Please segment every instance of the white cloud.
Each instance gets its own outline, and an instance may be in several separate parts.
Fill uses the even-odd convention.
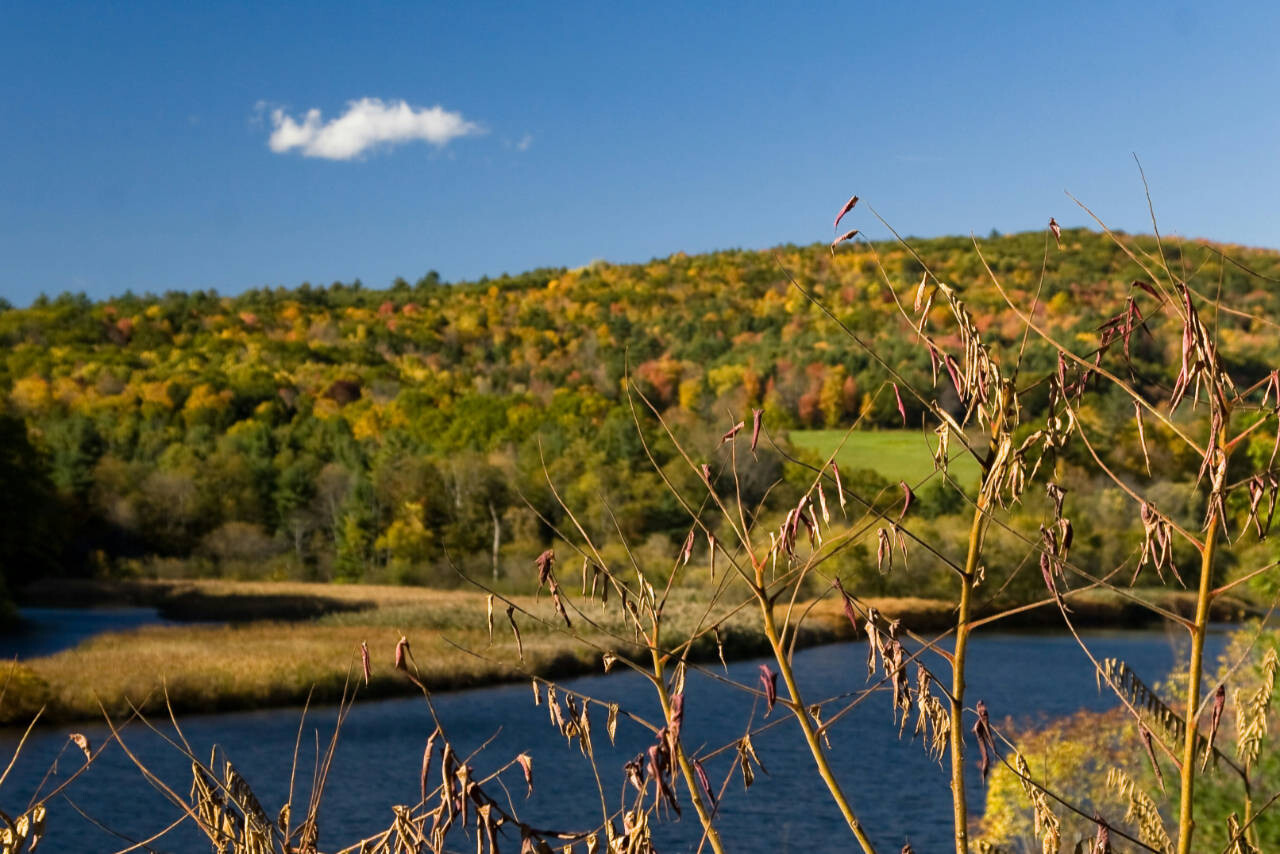
[[[430,108],[413,108],[404,100],[387,102],[374,97],[348,102],[347,112],[325,123],[319,109],[310,109],[298,120],[278,108],[272,110],[270,116],[273,129],[267,143],[273,152],[282,153],[298,150],[305,156],[337,160],[355,159],[378,145],[392,146],[413,141],[424,141],[441,148],[455,138],[484,133],[484,129],[455,112],[448,111],[437,105]]]
[[[523,152],[529,149],[533,142],[533,136],[527,132],[515,145],[516,150]]]

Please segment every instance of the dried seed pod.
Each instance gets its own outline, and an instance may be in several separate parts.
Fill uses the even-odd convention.
[[[1201,767],[1202,772],[1206,767],[1210,757],[1214,751],[1214,744],[1225,704],[1226,689],[1224,683],[1219,685],[1215,691],[1212,709],[1209,735],[1202,760]]]
[[[421,802],[425,803],[427,798],[429,782],[429,776],[435,743],[440,734],[440,730],[437,726],[426,741],[421,764],[420,777],[420,794]]]
[[[548,549],[538,555],[535,561],[538,571],[538,589],[540,593],[543,586],[551,583],[553,566],[555,561],[554,549]]]
[[[1148,476],[1151,476],[1150,460],[1147,448],[1141,408],[1138,403],[1134,400],[1135,417],[1140,444],[1143,453],[1145,466]]]
[[[907,422],[905,408],[903,401],[901,397],[899,388],[896,383],[892,383],[897,409],[900,415],[902,421],[902,425],[905,427]]]
[[[846,501],[843,490],[838,466],[833,459],[831,463],[831,467],[836,485],[837,493],[840,503],[842,514],[844,513],[846,505]]]
[[[700,787],[710,802],[713,808],[717,805],[717,800],[714,793],[711,788],[710,782],[701,761],[695,760],[693,764],[695,773]]]
[[[859,628],[858,619],[854,611],[851,598],[844,589],[838,577],[833,580],[833,586],[841,597],[841,601],[843,612],[853,628],[855,635]]]
[[[753,454],[755,453],[762,426],[763,409],[753,409],[753,422],[752,435],[750,449]]]
[[[843,217],[853,209],[859,200],[858,195],[853,195],[840,210],[835,218],[833,225],[833,231],[837,230],[839,224]]]
[[[738,421],[732,428],[722,435],[720,442],[721,445],[732,441],[737,434],[744,428],[746,422]]]
[[[692,555],[695,539],[696,525],[695,528],[691,528],[681,548],[678,559],[680,566],[687,566]]]
[[[396,645],[394,657],[394,667],[398,670],[407,670],[406,658],[409,653],[409,643],[406,637],[402,636]]]
[[[515,619],[515,609],[514,605],[508,605],[506,612],[507,618],[512,630],[517,645],[518,655],[522,663],[524,659],[523,652],[523,646],[520,631]]]
[[[849,240],[859,234],[859,229],[853,229],[839,236],[832,241],[830,245],[831,252],[834,256],[834,248],[841,243]]]
[[[715,565],[717,542],[715,535],[708,530],[706,534],[707,539],[710,577],[713,582],[715,579]]]
[[[491,592],[486,599],[486,621],[490,646],[493,642],[493,632],[494,624],[493,620],[494,612],[493,608],[494,602],[494,596]]]
[[[1152,736],[1146,725],[1139,723],[1139,734],[1146,752],[1155,774],[1161,791],[1164,792],[1165,788],[1163,774],[1154,751],[1153,745]]]
[[[882,527],[877,530],[877,568],[880,573],[884,574],[886,559],[891,570],[893,563],[893,555],[892,546],[888,530]]]
[[[684,697],[683,686],[681,686],[681,690],[674,693],[670,696],[670,716],[668,726],[669,732],[673,740],[677,740],[682,726],[684,714]]]
[[[902,520],[909,510],[915,498],[914,493],[908,484],[904,480],[900,480],[899,485],[903,493],[903,504],[898,517],[898,521]]]
[[[980,752],[980,769],[982,780],[985,785],[990,767],[990,757],[988,750],[992,756],[996,754],[996,749],[990,725],[988,710],[983,699],[976,702],[977,719],[972,730],[977,739]]]
[[[759,665],[759,679],[767,704],[767,710],[766,715],[771,712],[775,704],[777,697],[776,683],[777,681],[777,673],[773,671],[765,664]]]
[[[533,792],[532,781],[532,757],[527,753],[521,753],[515,758],[522,770],[527,787],[527,798],[531,796]]]
[[[1061,229],[1055,218],[1050,217],[1048,226],[1054,237],[1058,247],[1061,248]]]
[[[608,706],[606,725],[606,730],[610,740],[612,745],[615,740],[618,717],[620,709],[618,703],[613,703]]]
[[[737,743],[738,761],[745,788],[749,789],[754,779],[753,763],[767,774],[767,769],[760,763],[749,734],[743,736]]]
[[[84,734],[77,732],[69,734],[68,739],[81,750],[84,755],[87,762],[92,760],[92,753],[89,740]]]
[[[1109,827],[1105,821],[1095,811],[1093,819],[1097,826],[1095,838],[1091,846],[1089,854],[1112,854],[1112,850],[1110,839]]]

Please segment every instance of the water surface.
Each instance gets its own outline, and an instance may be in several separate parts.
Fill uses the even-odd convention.
[[[19,609],[20,623],[13,632],[0,634],[0,658],[7,659],[19,658],[24,659],[49,655],[75,646],[81,642],[101,633],[128,630],[143,626],[170,622],[159,617],[156,608],[133,607],[71,608],[43,607],[24,607]]]
[[[832,731],[831,763],[878,847],[896,852],[908,839],[919,853],[947,849],[952,831],[947,773],[909,734],[899,739],[890,715],[891,696],[878,692],[842,720]],[[482,775],[527,750],[534,758],[535,794],[526,801],[518,770],[506,780],[523,819],[543,826],[582,828],[599,823],[599,798],[589,764],[550,726],[545,707],[533,707],[530,686],[522,684],[435,695],[436,706],[453,742],[464,752],[490,744],[472,763]],[[433,725],[421,698],[357,703],[343,729],[323,803],[320,826],[322,850],[331,850],[387,827],[392,804],[416,804],[422,746]],[[767,770],[747,793],[735,774],[720,805],[720,825],[728,851],[849,851],[851,842],[803,747],[795,721],[788,720],[753,739]],[[995,721],[1011,716],[1023,721],[1115,706],[1113,698],[1098,694],[1092,669],[1071,637],[1054,634],[979,633],[970,643],[969,700],[984,699]],[[272,817],[285,800],[301,709],[186,717],[180,722],[195,751],[204,758],[218,744],[252,785]],[[114,745],[67,793],[74,803],[125,839],[138,840],[162,828],[179,813],[145,783],[124,752]],[[765,712],[750,696],[705,674],[691,673],[688,682],[684,744],[694,751],[732,741]],[[811,701],[858,691],[866,687],[865,644],[819,646],[796,654],[796,670]],[[76,749],[65,750],[66,730],[39,732],[31,739],[0,793],[0,808],[15,816],[56,757],[59,780],[79,766]],[[1184,632],[1113,631],[1086,635],[1096,655],[1123,658],[1150,683],[1164,679]],[[42,852],[110,852],[127,844],[80,817],[64,799],[50,804],[49,833]],[[622,764],[648,746],[652,736],[625,719],[619,723],[617,747],[609,747],[602,713],[593,714],[596,754],[609,803],[616,804],[622,789]],[[570,680],[567,685],[652,719],[660,717],[650,687],[638,676],[618,673]],[[191,780],[188,762],[158,736],[137,723],[125,731],[126,742],[177,792],[186,797]],[[318,741],[323,748],[336,718],[334,709],[312,710],[303,729],[296,801],[305,803]],[[671,816],[658,827],[657,844],[661,851],[696,851],[701,832],[695,817],[687,807],[683,821]],[[185,828],[142,850],[189,852],[210,850],[197,834]],[[730,772],[732,755],[725,753],[705,763],[716,786]],[[730,677],[754,683],[758,662],[730,664]],[[970,779],[970,803],[981,807],[982,796],[976,770]],[[1207,649],[1211,662],[1225,644],[1225,635],[1212,634]],[[101,725],[81,729],[96,743],[106,736]],[[12,733],[1,739],[7,756],[17,740]],[[474,844],[458,838],[453,846],[464,851]],[[506,839],[507,849],[518,850],[519,839]]]

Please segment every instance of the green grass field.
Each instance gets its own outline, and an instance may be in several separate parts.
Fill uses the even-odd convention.
[[[937,441],[933,436],[910,430],[870,431],[854,430],[848,437],[835,460],[842,470],[872,469],[891,482],[904,480],[913,485],[919,484],[934,472],[931,446]],[[792,430],[789,438],[795,447],[813,451],[825,458],[839,445],[846,433],[841,430]],[[970,455],[964,454],[953,443],[950,470],[952,477],[965,486],[976,484],[979,474],[978,464]]]

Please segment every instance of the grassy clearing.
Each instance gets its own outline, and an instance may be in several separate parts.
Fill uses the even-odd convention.
[[[115,718],[129,713],[131,703],[151,714],[162,713],[166,690],[176,712],[204,712],[301,704],[312,691],[316,702],[336,702],[346,684],[360,682],[359,644],[367,641],[372,655],[372,678],[364,696],[391,696],[415,693],[411,684],[391,666],[398,637],[406,634],[425,682],[433,689],[452,689],[526,678],[530,674],[554,677],[600,671],[603,650],[627,654],[629,633],[615,618],[616,609],[575,599],[598,628],[590,628],[580,616],[572,615],[587,644],[567,636],[547,597],[512,597],[533,615],[517,615],[525,653],[523,666],[502,604],[496,608],[493,643],[488,640],[485,595],[476,592],[364,585],[205,581],[62,588],[72,602],[92,589],[97,600],[160,603],[176,600],[191,608],[198,602],[210,619],[234,619],[236,615],[269,613],[271,604],[280,610],[269,618],[240,623],[157,626],[99,636],[59,654],[0,666],[0,724],[25,724],[43,706],[45,723],[96,718],[104,707]],[[872,599],[865,602],[919,632],[941,629],[953,621],[952,606],[943,600],[911,598]],[[744,609],[720,623],[726,659],[768,653],[755,610]],[[854,637],[836,599],[827,597],[809,612],[798,642],[802,646]],[[706,593],[694,590],[675,593],[664,611],[670,637],[686,636],[704,618]],[[1079,622],[1127,624],[1132,617],[1117,597],[1092,593],[1071,600]],[[693,657],[706,661],[718,657],[710,638],[695,647]],[[1018,624],[1036,624],[1042,617],[1031,611]],[[1169,593],[1169,607],[1188,606]],[[1240,616],[1222,611],[1215,618]],[[711,618],[725,618],[727,607]]]
[[[934,473],[931,444],[937,440],[918,431],[902,430],[868,431],[856,430],[849,433],[835,460],[843,470],[872,469],[893,484],[902,479],[913,485],[920,483]],[[789,441],[796,447],[812,451],[825,458],[839,446],[845,435],[844,430],[792,430]],[[949,472],[964,486],[975,484],[979,474],[978,464],[970,455],[956,453],[954,448]]]

